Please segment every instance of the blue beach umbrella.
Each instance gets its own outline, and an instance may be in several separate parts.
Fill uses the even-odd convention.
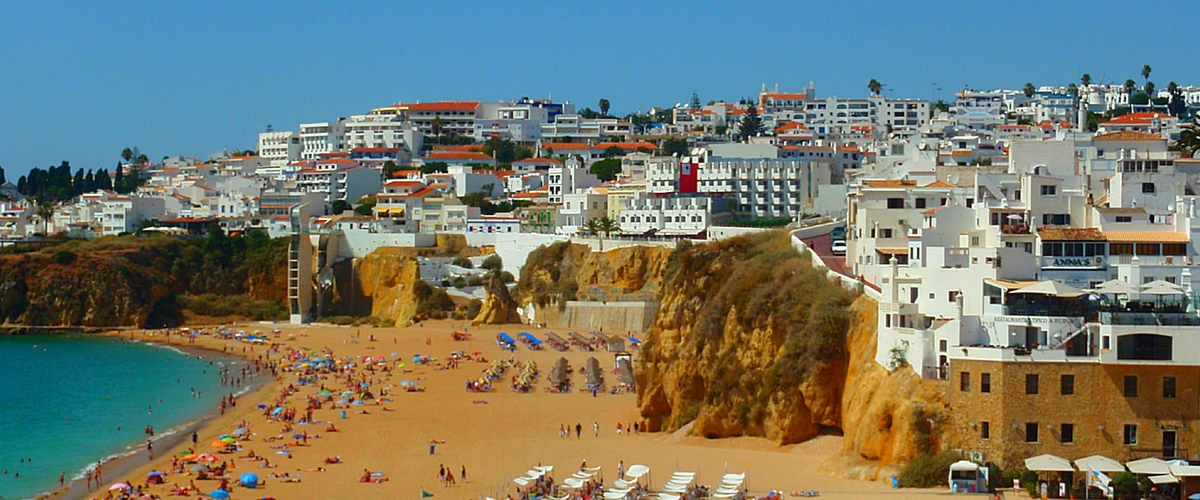
[[[268,405],[264,404],[261,403],[256,406],[260,409],[266,409]]]
[[[162,476],[163,475],[161,472],[157,471],[150,471],[152,472],[148,473],[148,477]]]
[[[229,499],[230,497],[228,491],[218,489],[213,491],[209,496],[213,499],[222,500]]]
[[[244,487],[251,489],[255,489],[259,480],[257,475],[253,473],[245,473],[240,477],[240,481]]]
[[[277,415],[283,411],[283,409],[280,405],[280,407],[276,407],[272,412],[272,415]]]

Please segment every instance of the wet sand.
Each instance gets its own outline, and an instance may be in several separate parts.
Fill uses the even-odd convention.
[[[511,480],[536,465],[554,465],[553,476],[559,483],[586,460],[589,467],[602,466],[606,485],[616,478],[617,463],[649,465],[651,484],[658,489],[674,470],[695,471],[697,483],[715,485],[724,472],[747,472],[746,483],[752,494],[817,490],[822,497],[922,499],[945,495],[947,490],[896,490],[883,483],[846,480],[815,472],[820,464],[841,449],[841,437],[825,436],[794,446],[778,446],[758,437],[715,440],[658,433],[616,434],[618,422],[625,428],[637,420],[636,395],[581,392],[585,380],[578,371],[592,355],[600,361],[608,384],[614,383],[612,352],[531,351],[522,345],[511,355],[494,344],[495,333],[529,331],[541,338],[546,330],[513,326],[467,327],[473,341],[453,341],[451,332],[465,328],[465,322],[437,321],[406,328],[389,328],[281,325],[283,344],[317,350],[328,346],[336,357],[370,355],[399,359],[407,373],[397,373],[388,381],[376,380],[375,387],[392,386],[391,403],[351,406],[342,420],[341,410],[323,409],[314,411],[315,425],[297,425],[294,431],[320,435],[293,449],[292,459],[276,455],[266,437],[280,434],[281,423],[268,423],[256,405],[273,401],[283,386],[277,381],[239,399],[237,408],[207,422],[199,432],[199,452],[213,451],[205,445],[228,433],[242,420],[250,422],[254,434],[233,457],[243,457],[250,451],[268,457],[275,468],[263,470],[261,462],[237,458],[228,474],[232,482],[245,472],[255,472],[267,483],[255,491],[236,487],[231,498],[418,498],[422,489],[441,498],[471,498],[516,496],[516,485]],[[536,361],[542,371],[531,393],[517,393],[508,387],[511,368],[489,394],[464,391],[466,381],[479,379],[487,364],[463,361],[456,370],[411,363],[414,353],[446,360],[455,349],[482,353],[485,357]],[[135,469],[119,477],[106,471],[106,485],[95,498],[103,498],[108,486],[120,480],[143,485],[148,471],[170,469],[170,457],[191,446],[190,433],[186,442],[156,450],[160,459],[147,463],[144,453],[133,460]],[[559,357],[566,357],[576,371],[572,376],[573,391],[565,394],[545,392],[547,375]],[[151,487],[149,492],[167,497],[172,482],[187,485],[192,476],[169,474],[165,485]],[[364,469],[383,473],[388,482],[373,485],[358,482]],[[201,337],[197,346],[217,349],[244,344]],[[581,437],[559,438],[559,426],[579,423],[583,429]],[[319,390],[314,384],[287,400],[302,411],[305,397]],[[443,487],[437,476],[442,464],[453,471],[457,484]],[[417,381],[426,392],[401,392],[400,380]],[[267,474],[299,474],[299,483],[287,483],[267,478]],[[196,481],[205,494],[217,488],[217,481]],[[271,325],[250,324],[239,328],[269,332]],[[324,433],[327,421],[334,422],[341,432]],[[282,373],[282,384],[295,382],[295,374]],[[341,464],[325,465],[323,460],[337,455]],[[464,465],[468,472],[466,482],[458,477]],[[600,426],[599,436],[594,436],[593,423]],[[439,441],[431,456],[430,441]]]

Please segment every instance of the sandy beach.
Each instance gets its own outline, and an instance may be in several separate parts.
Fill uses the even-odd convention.
[[[817,490],[821,497],[919,499],[947,495],[946,490],[897,490],[884,483],[846,480],[815,472],[820,464],[841,449],[841,437],[825,436],[797,445],[779,446],[759,438],[712,440],[659,433],[617,434],[618,422],[624,430],[637,421],[636,395],[581,392],[584,377],[577,371],[594,355],[604,369],[606,382],[613,383],[614,354],[602,351],[531,351],[521,344],[515,353],[504,352],[494,341],[497,332],[529,331],[543,338],[544,329],[529,329],[514,325],[469,328],[465,322],[433,321],[407,328],[389,328],[281,325],[280,348],[330,349],[335,357],[382,356],[403,366],[389,375],[375,373],[371,391],[388,388],[387,402],[372,401],[344,409],[315,409],[312,423],[283,434],[284,423],[269,422],[259,404],[270,405],[298,375],[290,372],[239,399],[236,408],[206,422],[199,431],[197,454],[215,452],[211,444],[246,420],[252,433],[236,453],[217,455],[230,466],[230,482],[251,471],[266,482],[255,490],[236,487],[230,496],[235,499],[420,498],[422,489],[438,498],[518,497],[513,479],[536,465],[554,465],[552,475],[559,483],[586,461],[589,467],[601,466],[605,485],[617,478],[617,463],[648,465],[651,485],[658,489],[674,470],[696,471],[696,483],[716,485],[724,472],[745,473],[750,494]],[[488,359],[534,360],[543,372],[529,394],[509,389],[510,368],[488,394],[465,391],[466,381],[479,379],[488,364],[463,360],[455,370],[411,363],[414,353],[445,360],[455,351],[479,352]],[[151,470],[170,471],[172,458],[191,447],[191,436],[172,447],[156,446],[156,460],[150,461],[144,452],[130,459],[131,470],[119,477],[105,473],[105,486],[84,498],[105,498],[111,484],[123,481],[142,486]],[[571,393],[549,393],[546,376],[559,356],[567,358],[575,370]],[[267,352],[265,347],[201,336],[195,346],[253,357]],[[317,394],[322,383],[336,394],[347,388],[330,378],[300,387],[286,402],[303,416],[306,397]],[[149,486],[146,492],[167,498],[174,482],[186,487],[195,476],[168,472],[164,485]],[[292,447],[289,459],[273,448],[294,441],[292,433],[308,433],[307,443]],[[453,471],[457,484],[445,487],[437,475],[442,465]],[[581,437],[560,438],[560,425],[582,426]],[[381,473],[386,482],[361,483],[364,470]],[[194,481],[205,495],[218,488],[216,480]],[[425,392],[405,392],[399,381],[416,381]],[[251,451],[268,459],[274,468],[262,468],[264,462],[245,458]],[[237,328],[268,333],[271,325],[249,324]],[[466,329],[474,340],[454,341],[451,333]],[[132,334],[145,341],[163,341],[163,337]],[[269,477],[288,473],[296,483]],[[340,464],[325,464],[327,457],[340,457]],[[325,432],[331,421],[339,432]],[[284,436],[283,440],[267,441],[271,436]],[[433,455],[430,451],[431,440],[437,442]],[[79,497],[78,487],[68,497]]]

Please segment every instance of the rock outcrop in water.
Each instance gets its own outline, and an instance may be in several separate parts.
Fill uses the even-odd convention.
[[[782,444],[799,442],[823,433],[842,433],[845,437],[840,461],[853,465],[858,478],[874,478],[881,467],[941,449],[947,441],[938,429],[947,409],[942,389],[905,369],[890,372],[873,361],[876,339],[875,302],[844,290],[792,248],[787,233],[773,232],[700,245],[683,245],[677,249],[639,247],[615,249],[599,255],[580,245],[556,244],[531,253],[518,290],[523,302],[551,303],[566,297],[586,299],[590,293],[650,295],[661,304],[635,367],[640,412],[651,429],[672,431],[689,426],[693,434],[711,437],[764,436]]]

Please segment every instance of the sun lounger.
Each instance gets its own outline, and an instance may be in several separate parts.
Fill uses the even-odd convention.
[[[730,498],[734,498],[736,494],[717,493],[712,495],[713,498],[723,498],[721,499]]]
[[[603,494],[603,498],[610,500],[620,500],[624,499],[628,495],[627,491],[623,492],[619,491],[605,491]]]

